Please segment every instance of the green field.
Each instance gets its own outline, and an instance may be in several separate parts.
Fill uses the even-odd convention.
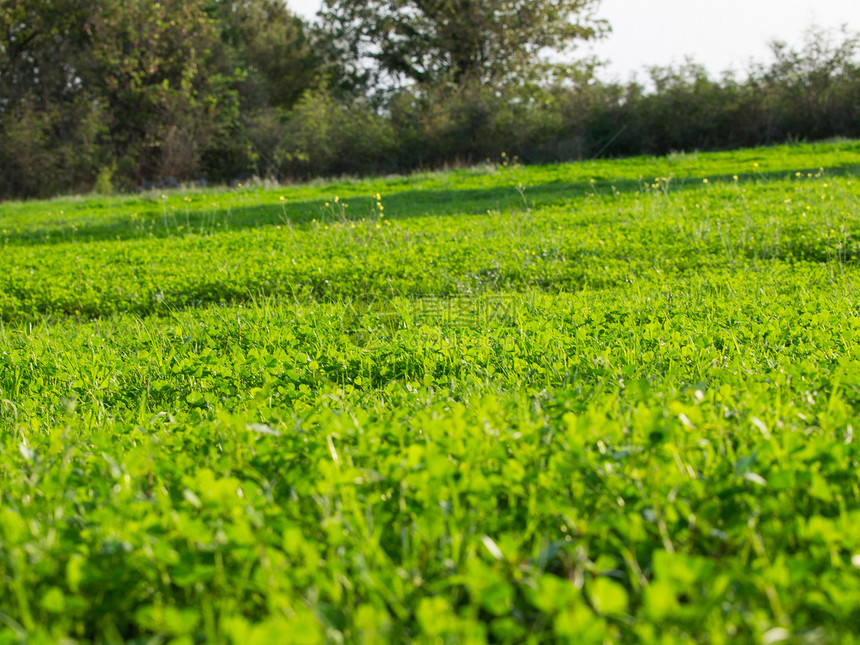
[[[505,158],[473,169],[362,181],[63,199],[0,206],[0,642],[269,643],[364,642],[493,643],[820,643],[860,641],[860,390],[860,142],[839,143],[525,168]]]

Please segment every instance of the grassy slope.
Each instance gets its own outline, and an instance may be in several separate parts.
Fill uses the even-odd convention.
[[[860,394],[857,302],[858,144],[835,144],[539,168],[502,167],[335,185],[3,204],[0,218],[5,244],[0,262],[0,414],[8,429],[0,440],[0,642],[30,635],[38,639],[223,641],[420,640],[439,642],[553,640],[703,641],[854,638],[860,616],[858,452],[853,434]]]

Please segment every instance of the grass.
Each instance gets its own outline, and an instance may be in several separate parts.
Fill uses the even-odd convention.
[[[838,143],[543,167],[489,164],[479,169],[291,188],[251,188],[4,204],[0,209],[0,423],[0,643],[31,642],[591,642],[849,642],[857,639],[860,620],[860,455],[854,435],[860,396],[857,240],[860,144]]]

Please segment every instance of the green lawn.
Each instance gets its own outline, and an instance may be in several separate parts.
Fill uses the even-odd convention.
[[[838,143],[536,167],[502,161],[470,170],[275,188],[251,187],[0,204],[0,643],[75,641],[153,643],[477,642],[819,643],[860,641],[860,414],[860,142]]]

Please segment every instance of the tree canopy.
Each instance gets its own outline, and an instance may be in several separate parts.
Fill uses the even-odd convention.
[[[0,193],[38,194],[47,176],[71,188],[102,167],[113,168],[126,183],[139,185],[144,179],[172,175],[186,178],[205,169],[207,158],[218,160],[218,173],[243,173],[248,155],[208,154],[233,137],[242,116],[269,109],[289,109],[307,89],[318,86],[320,65],[310,45],[307,26],[279,0],[100,0],[88,4],[72,0],[0,0],[0,139],[8,145],[0,154],[5,170],[0,182]]]
[[[598,37],[608,29],[607,23],[594,19],[594,10],[600,0],[325,0],[321,14],[325,28],[331,39],[340,49],[341,59],[353,62],[351,69],[355,78],[373,84],[416,82],[422,84],[444,81],[497,84],[535,80],[546,66],[546,60],[541,56],[548,50],[568,50],[576,41]]]

